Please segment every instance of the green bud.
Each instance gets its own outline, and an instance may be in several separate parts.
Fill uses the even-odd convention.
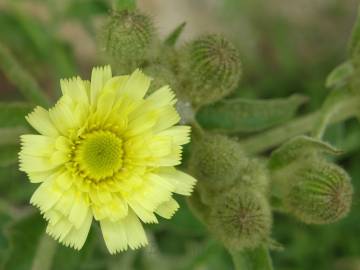
[[[196,106],[212,103],[221,99],[233,91],[239,82],[241,75],[241,65],[237,49],[228,41],[224,37],[217,35],[208,35],[195,40],[187,45],[183,51],[182,64],[180,68],[184,85],[181,94]]]
[[[237,250],[247,248],[255,248],[269,240],[272,226],[272,216],[269,204],[266,198],[262,195],[252,190],[235,188],[219,197],[212,207],[209,220],[210,220],[209,228],[214,232],[227,248]]]
[[[155,32],[152,20],[147,16],[136,10],[132,11],[128,10],[122,10],[120,11],[113,11],[108,21],[104,27],[101,37],[106,52],[115,69],[117,69],[122,72],[130,72],[143,64],[143,63],[148,57],[152,41],[153,41]]]
[[[247,164],[247,160],[241,148],[237,142],[223,135],[207,134],[199,140],[194,141],[194,147],[192,151],[189,168],[192,173],[199,181],[199,186],[204,186],[209,190],[216,190],[217,193],[225,189],[234,184],[234,182],[238,176],[241,168],[241,165],[245,163]]]
[[[285,207],[303,222],[310,224],[325,224],[335,222],[344,217],[349,211],[351,206],[353,190],[349,175],[340,167],[334,164],[324,161],[309,160],[305,163],[289,171],[289,177],[293,178],[289,185],[287,193],[284,199]]]

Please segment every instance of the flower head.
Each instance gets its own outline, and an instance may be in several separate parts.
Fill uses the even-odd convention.
[[[147,244],[147,239],[141,221],[145,223],[158,223],[157,215],[169,219],[180,206],[171,196],[175,193],[190,196],[196,180],[190,176],[173,168],[181,162],[182,145],[188,143],[190,130],[189,126],[174,126],[181,119],[173,106],[176,101],[173,92],[166,85],[145,98],[151,79],[138,70],[127,76],[112,77],[110,66],[92,69],[91,81],[82,80],[78,77],[61,81],[62,96],[55,106],[48,110],[38,107],[25,118],[40,135],[21,135],[20,169],[25,172],[32,183],[41,183],[31,198],[31,203],[39,208],[48,223],[46,232],[65,245],[78,249],[82,247],[87,237],[93,219],[99,221],[106,245],[111,253],[138,248]]]

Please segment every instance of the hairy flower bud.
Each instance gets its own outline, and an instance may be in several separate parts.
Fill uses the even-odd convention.
[[[184,86],[181,93],[196,106],[216,102],[234,90],[240,80],[241,74],[241,64],[238,52],[234,46],[222,36],[216,35],[209,35],[196,39],[184,48],[184,53],[181,68],[181,72],[183,76]]]
[[[210,228],[219,238],[227,248],[237,250],[245,248],[254,248],[265,242],[269,239],[272,225],[272,216],[270,207],[266,197],[255,191],[242,188],[235,188],[219,197],[212,207],[210,215]]]
[[[127,72],[141,65],[146,59],[150,50],[150,46],[153,40],[155,31],[152,20],[147,16],[137,11],[122,10],[120,11],[113,11],[107,23],[104,27],[101,37],[104,48],[108,56],[114,67],[122,72]]]
[[[194,176],[198,179],[202,186],[205,186],[209,189],[219,191],[227,188],[232,185],[239,174],[242,164],[247,164],[246,158],[241,148],[237,142],[223,135],[207,134],[200,140],[194,141],[194,147],[190,162],[190,170]]]
[[[349,175],[339,166],[325,161],[316,161],[312,160],[292,170],[289,177],[293,177],[286,195],[284,199],[285,205],[288,209],[292,213],[303,222],[311,224],[325,224],[335,222],[344,217],[349,211],[351,206],[353,190]]]

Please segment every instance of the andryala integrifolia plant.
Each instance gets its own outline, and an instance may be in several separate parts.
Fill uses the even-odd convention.
[[[309,224],[326,224],[335,222],[345,217],[351,208],[353,190],[350,175],[326,155],[341,155],[341,151],[322,140],[326,126],[360,115],[359,75],[360,19],[356,23],[351,41],[349,60],[334,70],[326,80],[326,87],[332,88],[322,107],[315,113],[294,119],[294,114],[305,99],[300,96],[269,100],[232,99],[228,96],[238,88],[242,73],[240,55],[234,44],[222,35],[216,34],[203,35],[182,45],[176,44],[185,24],[181,25],[162,42],[151,18],[135,8],[134,4],[111,12],[99,33],[101,48],[119,76],[113,76],[110,66],[93,69],[91,82],[77,78],[61,81],[62,98],[50,111],[38,106],[27,118],[28,122],[42,135],[23,135],[20,156],[20,169],[28,174],[30,181],[41,184],[31,199],[32,204],[38,207],[48,222],[47,232],[61,243],[79,249],[83,246],[93,219],[98,220],[110,254],[147,245],[147,239],[142,223],[158,223],[157,216],[170,219],[179,207],[172,193],[190,196],[197,181],[196,187],[188,202],[195,215],[228,250],[232,256],[237,269],[272,269],[268,249],[272,247],[273,211],[281,211]],[[181,164],[182,146],[189,142],[189,128],[186,124],[192,126],[192,141],[186,170],[191,176],[174,167]],[[211,116],[211,129],[197,115],[200,109],[210,112],[221,105],[221,109]],[[230,114],[236,127],[221,125]],[[13,59],[0,48],[0,52],[10,64]],[[151,89],[151,79],[135,68],[140,68],[153,78],[154,85]],[[36,93],[28,96],[35,101],[41,100]],[[178,100],[168,86],[163,84],[169,84],[175,92]],[[184,125],[174,126],[181,120]]]

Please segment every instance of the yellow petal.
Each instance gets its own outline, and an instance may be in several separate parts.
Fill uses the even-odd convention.
[[[173,142],[177,145],[182,145],[186,144],[190,142],[190,137],[191,127],[189,126],[174,126],[162,131],[157,135],[164,136],[170,136],[173,140]]]
[[[39,106],[35,108],[33,112],[26,116],[26,119],[32,127],[36,129],[40,134],[53,137],[59,135],[58,131],[52,122],[49,115],[49,112],[43,108]]]
[[[142,73],[138,68],[137,70],[136,70],[132,73],[121,91],[122,95],[131,97],[133,99],[137,100],[142,99],[145,95],[150,86],[151,78]]]
[[[79,103],[84,103],[88,104],[89,102],[89,97],[87,92],[85,83],[82,81],[80,77],[75,77],[73,78],[60,80],[61,90],[63,94],[63,95],[67,95],[69,96],[75,101]]]
[[[19,156],[20,164],[20,170],[28,173],[31,172],[37,172],[48,171],[54,169],[59,165],[51,163],[51,161],[49,157],[38,157],[26,155],[21,152],[20,152]]]
[[[145,223],[158,223],[158,221],[156,217],[153,212],[150,211],[141,206],[137,201],[133,200],[128,200],[128,202],[130,206],[137,216]]]
[[[69,216],[70,214],[71,209],[72,211],[73,206],[76,196],[76,192],[75,188],[70,188],[69,190],[63,191],[62,190],[62,195],[58,202],[55,204],[54,209],[55,209],[60,212],[65,216]]]
[[[39,157],[44,156],[49,156],[53,153],[55,146],[55,139],[52,137],[45,136],[41,135],[22,135],[20,138],[22,146],[22,148],[21,152],[26,155],[37,156]]]
[[[144,114],[135,119],[134,119],[130,122],[129,122],[126,133],[123,135],[126,137],[130,137],[135,136],[147,131],[153,127],[157,122],[157,116],[158,115],[153,112],[145,114]]]
[[[90,91],[91,99],[91,104],[95,105],[99,94],[103,89],[106,83],[110,80],[112,76],[111,67],[109,66],[106,66],[102,67],[97,67],[93,68],[91,78],[91,87]]]
[[[165,167],[167,168],[160,168],[157,172],[157,174],[168,181],[173,185],[175,186],[175,188],[174,192],[180,194],[187,196],[191,194],[196,183],[196,179],[189,175],[174,168],[170,167]]]
[[[174,186],[164,179],[154,174],[149,174],[144,177],[144,181],[141,188],[137,189],[131,196],[129,196],[130,200],[133,200],[140,204],[141,206],[151,212],[155,211],[160,204],[170,199],[174,190]]]
[[[170,106],[164,106],[159,113],[159,117],[157,121],[157,122],[153,128],[154,132],[159,132],[171,127],[180,121],[180,117],[174,107],[169,105]]]
[[[159,205],[160,206],[156,209],[156,213],[164,218],[169,219],[172,217],[179,208],[179,204],[173,199],[170,199],[170,200]]]
[[[66,98],[62,97],[54,107],[49,110],[49,114],[52,122],[53,122],[59,132],[64,135],[68,135],[69,129],[73,128],[75,127],[77,123],[76,119],[77,119],[75,114],[72,111],[66,101]]]
[[[78,228],[74,227],[71,228],[71,229],[63,240],[62,243],[66,245],[67,246],[72,247],[78,250],[80,250],[83,246],[85,242],[89,232],[91,226],[92,220],[92,215],[90,211],[88,211],[83,221],[79,226]]]
[[[175,94],[174,93],[168,85],[166,85],[157,90],[148,97],[147,100],[150,100],[155,102],[158,107],[160,107],[168,105],[174,105],[176,102]]]
[[[34,193],[31,198],[30,203],[38,207],[42,212],[46,212],[50,209],[58,202],[62,195],[61,191],[57,189],[54,183],[53,179],[50,180],[45,182],[40,185]]]
[[[46,233],[47,233],[55,239],[61,242],[63,241],[65,237],[66,237],[73,227],[73,225],[65,218],[60,218],[55,224],[49,223],[46,229]]]
[[[116,222],[112,222],[108,219],[104,219],[100,221],[100,224],[103,236],[106,246],[111,254],[114,254],[118,252],[127,250],[128,248],[128,243],[127,238],[126,229],[122,221],[122,220]]]
[[[141,223],[136,216],[132,211],[129,211],[128,216],[123,219],[122,221],[126,232],[128,244],[131,249],[137,249],[146,245],[147,245],[147,238],[143,227]]]
[[[50,176],[56,173],[57,171],[57,169],[53,169],[51,170],[35,172],[26,172],[28,176],[31,183],[40,183],[50,178]]]
[[[88,202],[86,200],[86,197],[79,193],[75,195],[75,200],[73,201],[73,205],[68,217],[69,221],[73,224],[76,229],[80,228],[84,222],[90,211]]]

